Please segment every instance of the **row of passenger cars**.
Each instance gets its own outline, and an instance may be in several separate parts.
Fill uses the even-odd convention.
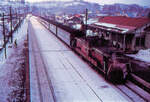
[[[141,83],[145,85],[149,88],[150,88],[149,84],[150,82],[150,66],[140,61],[136,60],[133,59],[125,55],[124,52],[121,51],[111,46],[109,41],[107,41],[101,37],[95,36],[86,36],[84,32],[83,31],[75,30],[67,26],[66,26],[54,21],[46,19],[42,17],[40,19],[41,23],[57,37],[76,52],[80,55],[86,60],[95,66],[95,67],[103,72],[107,79],[113,82],[124,82],[128,77],[129,76],[138,76],[138,78],[140,78]]]

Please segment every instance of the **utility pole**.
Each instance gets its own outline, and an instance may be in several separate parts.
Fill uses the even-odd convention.
[[[5,16],[3,12],[3,20],[2,18],[3,24],[3,31],[4,41],[3,39],[4,43],[5,55],[5,60],[7,58],[6,49],[6,41],[5,28],[5,17],[4,19]]]
[[[4,12],[3,15],[3,19],[2,17],[3,25],[3,32],[4,40],[3,38],[4,45],[5,43],[5,23]]]
[[[18,19],[17,8],[16,10],[16,19]]]
[[[10,6],[10,28],[11,26],[10,30],[11,42],[12,43],[13,43],[13,39],[12,28],[12,8]]]
[[[85,17],[86,15],[85,20],[85,25],[86,23],[85,30],[85,34],[87,30],[87,26],[88,14],[88,9],[86,7],[86,13]]]
[[[88,13],[88,9],[86,7],[86,25],[87,25]]]

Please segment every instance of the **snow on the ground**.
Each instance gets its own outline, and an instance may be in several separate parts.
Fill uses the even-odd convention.
[[[24,41],[26,37],[25,37],[27,34],[28,22],[29,16],[27,16],[25,20],[24,20],[22,25],[20,29],[14,34],[14,40],[17,39],[17,43],[19,43],[23,41],[23,39]]]
[[[21,26],[18,30],[18,31],[14,33],[14,39],[17,40],[17,49],[14,44],[7,43],[7,57],[5,60],[4,53],[4,48],[2,52],[0,52],[0,102],[7,102],[14,101],[17,97],[20,101],[19,97],[21,96],[17,95],[17,92],[19,95],[19,93],[24,90],[18,88],[20,88],[21,87],[22,81],[21,81],[23,77],[21,74],[24,69],[23,70],[24,63],[23,48],[24,41],[26,38],[28,23],[28,18],[26,18],[23,22]]]
[[[128,56],[132,57],[139,60],[149,63],[150,63],[150,49],[145,49],[147,50],[141,50],[136,54],[131,54],[129,55],[128,53]]]
[[[16,40],[18,44],[24,40],[27,33],[28,21],[28,15],[25,20],[23,22],[21,28],[17,29],[19,30],[17,31],[13,34],[13,40],[14,38],[13,42],[14,41]],[[4,48],[0,53],[0,69],[1,67],[5,62],[6,60],[4,54],[5,53],[4,50]],[[12,44],[8,43],[7,46],[6,51],[8,59],[9,57],[13,51],[10,47],[13,47],[14,44]]]

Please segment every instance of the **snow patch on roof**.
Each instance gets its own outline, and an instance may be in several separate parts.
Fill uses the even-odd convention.
[[[97,25],[109,27],[113,27],[112,28],[117,26],[115,24],[103,23],[94,23]]]
[[[98,22],[93,24],[100,26],[107,27],[107,30],[112,31],[110,30],[116,31],[114,29],[122,30],[121,31],[121,33],[125,33],[129,31],[130,30],[132,30],[127,28],[128,27],[119,26],[114,24],[106,23],[102,23]]]
[[[89,19],[87,22],[87,24],[90,24],[98,22],[98,19]]]

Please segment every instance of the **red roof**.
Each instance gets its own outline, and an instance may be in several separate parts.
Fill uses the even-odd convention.
[[[81,15],[80,14],[76,14],[73,16],[77,17],[81,17]]]
[[[128,26],[138,28],[145,25],[145,24],[150,23],[150,19],[146,18],[132,18],[124,16],[106,16],[104,17],[99,19],[99,22],[104,23],[108,23],[117,25],[122,26]]]

